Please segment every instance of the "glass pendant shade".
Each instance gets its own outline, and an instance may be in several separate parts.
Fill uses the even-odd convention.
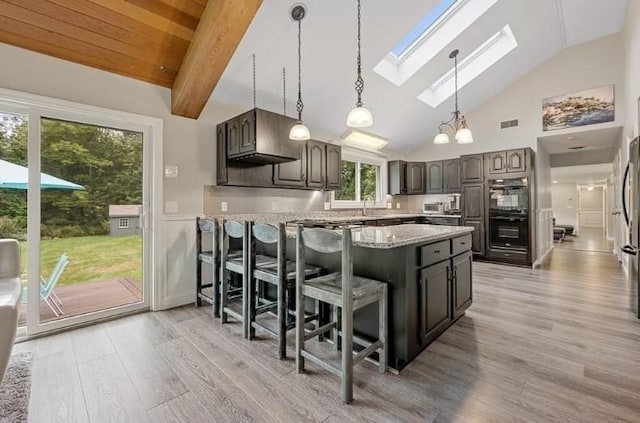
[[[373,120],[371,112],[365,107],[357,106],[352,109],[348,114],[346,123],[348,127],[357,128],[362,128],[371,126],[373,124]]]
[[[455,138],[458,144],[468,144],[473,143],[473,138],[472,133],[470,129],[466,127],[463,127],[458,130],[455,136]]]
[[[290,131],[289,138],[296,141],[305,141],[310,139],[310,132],[308,128],[301,121],[299,123],[292,127]]]
[[[439,132],[435,137],[434,140],[434,144],[445,144],[449,143],[449,138],[447,134],[443,132]]]

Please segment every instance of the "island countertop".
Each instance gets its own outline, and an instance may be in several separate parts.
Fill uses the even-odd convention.
[[[453,226],[418,224],[405,224],[393,226],[352,228],[353,245],[359,247],[370,248],[387,249],[401,247],[416,244],[429,243],[464,235],[472,232],[475,228],[462,226]],[[296,228],[290,224],[287,228],[287,236],[294,239],[296,235]]]

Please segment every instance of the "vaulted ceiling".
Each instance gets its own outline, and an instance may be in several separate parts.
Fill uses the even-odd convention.
[[[363,75],[365,80],[364,103],[373,112],[374,124],[369,130],[390,140],[389,148],[408,152],[424,142],[431,142],[439,122],[448,118],[453,110],[453,98],[449,98],[434,109],[418,100],[417,96],[452,68],[453,62],[447,57],[452,49],[459,49],[461,60],[506,25],[510,25],[518,46],[460,90],[460,110],[468,113],[564,48],[620,31],[623,25],[627,0],[500,0],[451,42],[405,83],[398,87],[372,70],[392,49],[397,42],[431,11],[438,0],[366,1],[362,3],[362,25]],[[356,0],[305,1],[309,13],[302,23],[302,51],[304,120],[311,128],[324,133],[339,135],[345,131],[346,113],[355,104]],[[289,10],[296,0],[270,0],[264,2],[231,60],[210,100],[252,108],[252,74],[251,55],[255,52],[257,63],[257,106],[278,112],[283,110],[282,67],[286,67],[288,115],[294,116],[297,85],[297,25],[289,18]]]
[[[172,113],[194,118],[198,116],[260,5],[263,0],[140,0],[0,0],[0,41],[63,59],[163,86],[172,88]]]

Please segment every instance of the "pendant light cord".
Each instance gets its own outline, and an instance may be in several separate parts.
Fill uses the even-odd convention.
[[[457,61],[457,52],[454,58],[454,75],[455,95],[455,110],[456,118],[457,118],[459,114],[458,101],[458,82]]]
[[[357,78],[355,83],[355,87],[357,94],[357,101],[356,106],[361,108],[362,104],[362,94],[364,87],[364,81],[361,75],[361,1],[357,0]]]
[[[287,113],[287,108],[286,89],[286,69],[284,66],[282,70],[283,84],[283,113],[286,117]]]
[[[298,113],[298,121],[302,122],[302,114],[304,106],[301,93],[302,88],[301,79],[301,20],[298,20],[298,99],[296,104],[296,108]]]
[[[252,55],[252,66],[253,86],[253,107],[255,108],[257,107],[256,94],[256,57],[255,53],[253,54]]]

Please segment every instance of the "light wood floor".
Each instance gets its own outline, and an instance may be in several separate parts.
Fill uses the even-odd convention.
[[[365,362],[355,369],[355,401],[350,407],[340,404],[338,378],[310,366],[309,374],[296,374],[293,360],[277,361],[275,343],[266,339],[251,342],[241,339],[239,324],[221,325],[210,317],[207,309],[182,308],[160,313],[149,313],[16,345],[17,350],[32,350],[34,357],[30,417],[31,422],[252,422],[339,422],[360,421],[383,422],[439,422],[456,421],[483,422],[554,421],[565,422],[640,421],[640,323],[628,309],[627,284],[614,258],[608,254],[556,249],[542,269],[534,270],[476,262],[474,269],[474,303],[468,313],[398,375],[379,375],[374,365]]]
[[[607,240],[605,232],[602,228],[597,228],[581,227],[579,235],[566,236],[562,242],[555,242],[556,248],[565,249],[596,251],[609,253],[613,251],[613,241]]]

